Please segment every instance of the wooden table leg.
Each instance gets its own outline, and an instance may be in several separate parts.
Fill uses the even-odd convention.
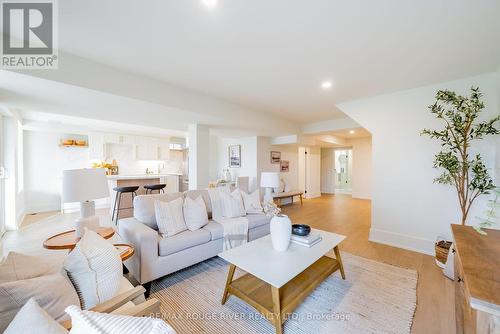
[[[340,252],[338,246],[336,246],[334,247],[334,251],[336,258],[336,259],[339,263],[340,270],[342,278],[345,280],[345,274],[343,264],[341,259]]]
[[[301,207],[303,204],[303,198],[301,193],[300,198]]]
[[[226,303],[228,295],[229,286],[232,281],[233,277],[235,272],[236,266],[232,264],[230,264],[226,283],[222,299],[221,304],[223,305]]]
[[[280,299],[279,288],[277,288],[273,286],[271,286],[272,293],[273,307],[273,322],[275,326],[276,334],[281,334],[283,333],[282,326],[282,320],[280,303]]]

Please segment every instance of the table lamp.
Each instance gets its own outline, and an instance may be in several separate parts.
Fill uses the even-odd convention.
[[[80,217],[76,222],[77,237],[81,237],[81,233],[85,226],[82,225],[98,222],[98,218],[93,218],[95,215],[95,199],[109,197],[109,191],[105,169],[99,168],[93,169],[83,169],[63,170],[63,202],[65,203],[80,202]]]
[[[269,202],[273,200],[272,193],[273,188],[279,187],[280,185],[280,181],[279,174],[276,172],[262,172],[261,175],[261,180],[260,185],[261,187],[265,188],[264,202]]]

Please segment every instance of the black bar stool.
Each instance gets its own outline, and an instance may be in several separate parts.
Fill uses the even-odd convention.
[[[156,184],[152,185],[144,185],[144,187],[146,190],[146,194],[150,193],[151,195],[154,190],[158,190],[158,193],[162,192],[163,193],[164,193],[164,189],[166,186],[166,184]]]
[[[125,186],[123,187],[116,187],[112,189],[117,192],[116,193],[116,194],[114,206],[112,217],[112,221],[115,220],[115,225],[117,225],[118,218],[120,209],[121,210],[128,209],[133,209],[133,206],[128,208],[120,208],[121,198],[122,194],[127,193],[131,193],[132,198],[132,202],[133,204],[134,196],[138,196],[136,192],[139,188],[139,186]],[[115,211],[116,213],[116,221],[115,218]]]

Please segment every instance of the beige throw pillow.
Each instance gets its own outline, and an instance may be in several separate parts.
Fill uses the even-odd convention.
[[[242,198],[241,193],[239,189],[235,189],[232,193],[226,192],[220,192],[220,197],[222,201],[223,215],[224,218],[233,218],[245,216],[246,212],[244,207]]]
[[[188,230],[184,218],[183,209],[183,205],[184,201],[183,198],[179,198],[169,202],[155,201],[155,207],[156,219],[159,231],[164,237],[170,237],[179,233]]]
[[[54,267],[47,262],[42,257],[32,256],[11,251],[0,265],[0,284],[2,283],[32,278],[42,276],[48,274],[55,273]]]
[[[194,201],[191,197],[186,197],[184,201],[183,208],[184,217],[186,226],[190,231],[194,231],[199,229],[208,224],[208,216],[205,203],[202,196],[198,196]]]
[[[67,334],[68,332],[44,310],[40,307],[34,298],[30,298],[26,304],[21,308],[3,334],[35,333],[40,334]]]
[[[260,199],[260,192],[258,189],[253,192],[254,193],[248,194],[242,191],[241,192],[245,209],[247,214],[258,214],[263,213],[263,210]]]
[[[12,320],[22,307],[31,298],[35,298],[38,303],[50,316],[58,321],[66,319],[66,315],[64,309],[71,305],[81,306],[77,293],[68,278],[60,272],[56,274],[43,276],[0,284],[0,332],[3,332],[7,326]]]
[[[83,237],[76,245],[75,249],[69,253],[64,262],[64,267],[80,298],[82,308],[87,309],[91,308],[110,299],[116,295],[119,290],[123,274],[121,257],[117,249],[110,243],[93,231],[87,229]]]

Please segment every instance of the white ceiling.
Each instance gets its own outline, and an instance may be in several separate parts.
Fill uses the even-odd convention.
[[[59,45],[61,50],[133,73],[149,77],[255,109],[275,113],[296,122],[313,122],[342,116],[335,104],[343,101],[450,80],[497,69],[500,64],[500,1],[488,0],[434,0],[430,1],[400,0],[357,1],[321,0],[296,1],[290,0],[220,0],[216,8],[208,9],[198,0],[139,1],[135,0],[59,0]],[[324,92],[319,88],[321,80],[333,80],[333,89]]]

